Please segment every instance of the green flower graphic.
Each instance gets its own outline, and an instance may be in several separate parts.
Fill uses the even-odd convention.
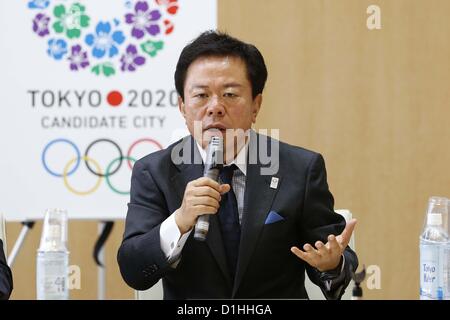
[[[113,64],[109,62],[105,62],[105,63],[95,65],[91,70],[94,74],[98,75],[102,75],[102,74],[108,77],[115,74],[116,72]]]
[[[79,38],[81,34],[81,29],[89,26],[90,17],[85,14],[85,7],[78,3],[74,3],[70,7],[68,11],[64,5],[59,5],[55,7],[53,12],[57,20],[53,25],[53,28],[56,33],[61,33],[66,32],[67,37],[70,39],[75,38]]]
[[[158,51],[163,49],[164,42],[162,41],[150,41],[150,40],[146,42],[141,44],[141,49],[152,57],[155,57]]]

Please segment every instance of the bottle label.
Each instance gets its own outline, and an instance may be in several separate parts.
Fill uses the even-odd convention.
[[[38,256],[37,267],[37,300],[45,300],[68,299],[68,286],[67,288],[68,280],[68,256],[57,257],[50,255],[46,255]]]
[[[437,282],[437,268],[436,264],[432,261],[423,261],[422,264],[422,274],[423,278],[422,280],[425,285],[429,284],[431,286],[435,283]]]
[[[440,251],[439,247],[432,245],[421,245],[420,256],[420,299],[443,299],[442,281],[441,272],[442,272],[442,268],[441,264],[442,260],[440,256]]]
[[[66,277],[62,276],[51,275],[47,275],[44,280],[44,289],[46,293],[46,295],[59,295],[63,294],[66,290]]]
[[[449,300],[450,300],[450,242],[448,242],[444,248],[443,251],[443,292],[444,298],[442,299]]]

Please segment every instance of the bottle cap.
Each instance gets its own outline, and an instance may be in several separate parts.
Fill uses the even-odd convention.
[[[442,215],[439,213],[429,213],[427,216],[427,224],[430,225],[434,226],[438,226],[442,225]]]
[[[435,205],[443,205],[443,206],[447,205],[448,199],[445,197],[437,196],[433,196],[429,198],[429,203]]]

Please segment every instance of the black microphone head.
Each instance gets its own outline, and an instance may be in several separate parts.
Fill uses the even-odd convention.
[[[223,138],[218,136],[213,136],[210,141],[207,148],[207,153],[205,161],[204,172],[205,176],[211,169],[221,169],[223,165],[224,160],[223,157]]]

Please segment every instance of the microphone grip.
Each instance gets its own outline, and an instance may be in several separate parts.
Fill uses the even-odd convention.
[[[205,241],[209,228],[209,220],[210,214],[205,214],[198,217],[197,220],[195,227],[194,238],[195,239],[199,241]],[[212,168],[214,169],[207,170],[204,175],[206,177],[210,178],[215,181],[218,181],[219,172],[219,168]]]

